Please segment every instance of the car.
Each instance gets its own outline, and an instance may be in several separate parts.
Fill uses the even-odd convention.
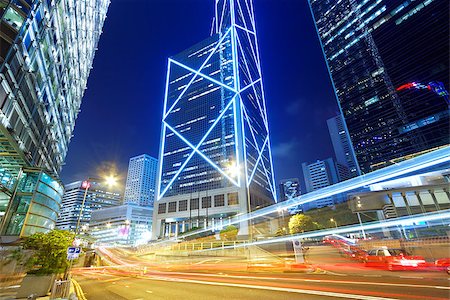
[[[383,247],[379,248],[373,249],[367,252],[365,259],[365,266],[381,267],[386,268],[391,271],[398,270],[411,269],[415,269],[425,267],[426,263],[425,259],[421,256],[413,256],[408,253],[403,249],[398,249],[392,248]]]
[[[439,269],[446,271],[449,276],[450,274],[450,258],[443,258],[435,261],[435,266]]]

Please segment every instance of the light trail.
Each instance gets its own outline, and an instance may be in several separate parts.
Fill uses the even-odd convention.
[[[367,230],[372,230],[398,226],[409,225],[413,223],[439,221],[447,219],[450,220],[450,209],[424,214],[417,216],[412,216],[397,218],[393,220],[378,222],[380,221],[362,225],[359,224],[338,228],[316,231],[283,237],[274,238],[269,240],[257,241],[245,244],[239,244],[235,246],[228,246],[203,250],[198,250],[198,252],[219,250],[226,249],[232,249],[254,245],[258,245],[276,243],[291,241],[295,239],[301,239],[319,237],[336,234],[341,234],[345,233],[358,232],[362,229]]]
[[[226,225],[236,224],[254,219],[276,213],[281,210],[308,203],[338,194],[354,190],[369,185],[387,180],[410,173],[445,163],[450,161],[450,146],[436,150],[384,168],[379,170],[344,181],[298,197],[263,208],[251,213],[242,215],[234,218]],[[149,244],[154,246],[195,235],[201,233],[214,231],[217,226],[212,226],[197,231],[193,231],[179,236],[156,242]]]

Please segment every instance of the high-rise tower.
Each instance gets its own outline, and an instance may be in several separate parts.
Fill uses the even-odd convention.
[[[277,197],[272,164],[268,123],[256,33],[253,5],[251,0],[216,0],[215,34],[194,46],[169,59],[164,106],[159,165],[158,195],[154,210],[153,237],[157,237],[174,235],[193,227],[224,226],[229,216],[242,212],[250,211],[252,207],[265,206],[274,202]],[[244,235],[248,233],[246,224],[240,224],[240,234]]]
[[[155,195],[157,170],[158,160],[146,154],[141,155],[130,158],[126,183],[124,198],[124,203],[133,203],[142,206],[153,207]]]
[[[340,1],[320,0],[309,0],[313,16],[344,120],[347,127],[361,173],[366,173],[393,163],[445,146],[450,143],[449,111],[449,21],[448,14],[450,1],[428,0],[345,0]]]
[[[110,0],[55,0],[51,1],[21,0],[8,1],[2,0],[0,4],[0,185],[0,235],[21,236],[47,231],[53,228],[61,205],[63,187],[57,178],[63,165],[79,111],[96,50]]]

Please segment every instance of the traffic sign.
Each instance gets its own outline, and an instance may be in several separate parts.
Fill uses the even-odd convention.
[[[79,247],[68,247],[67,252],[67,260],[73,260],[78,258],[81,252],[81,248]]]
[[[297,263],[305,263],[304,257],[303,254],[303,249],[301,243],[301,242],[298,238],[297,240],[293,240],[293,245],[296,262]]]

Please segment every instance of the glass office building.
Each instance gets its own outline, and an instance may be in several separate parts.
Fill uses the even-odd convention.
[[[57,180],[57,175],[61,170],[72,135],[96,49],[109,3],[109,0],[64,0],[46,1],[16,0],[10,1],[0,0],[0,175],[1,179],[0,214],[5,215],[14,189],[22,169],[27,167],[40,168]]]
[[[124,197],[124,203],[132,203],[143,206],[153,207],[156,189],[156,181],[158,165],[158,161],[157,159],[146,154],[143,154],[130,158],[129,163],[126,183]]]
[[[63,190],[62,184],[54,177],[44,172],[40,169],[24,168],[20,172],[18,179],[9,202],[8,208],[3,216],[0,229],[0,236],[28,236],[38,232],[44,232],[54,228],[62,202]]]
[[[78,220],[80,220],[78,229],[82,230],[84,226],[88,226],[91,220],[93,211],[105,208],[122,205],[122,198],[120,194],[109,189],[112,189],[105,184],[103,184],[90,179],[88,190],[84,184],[86,181],[78,181],[70,183],[64,186],[64,195],[62,201],[62,206],[57,220],[56,227],[63,230],[76,231]]]
[[[193,227],[204,227],[215,224],[222,226],[229,216],[242,212],[250,211],[250,207],[267,206],[275,201],[276,195],[272,164],[268,123],[263,88],[252,1],[246,0],[216,1],[215,33],[210,37],[169,59],[164,106],[159,163],[158,197],[155,203],[153,229],[154,237],[175,235]],[[244,235],[248,230],[243,223],[240,232]]]
[[[361,172],[366,173],[393,163],[445,146],[449,144],[449,42],[449,2],[436,0],[350,0],[309,0],[310,6],[339,103]]]

